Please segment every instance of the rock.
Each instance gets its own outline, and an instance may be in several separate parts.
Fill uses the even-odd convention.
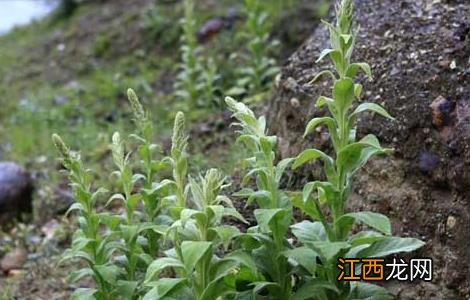
[[[1,270],[5,273],[9,273],[11,270],[20,269],[21,269],[24,263],[26,262],[27,258],[27,251],[22,247],[16,247],[5,255],[0,262],[0,266]]]
[[[455,217],[454,216],[450,216],[447,218],[446,225],[449,230],[454,228],[457,222]]]
[[[198,41],[201,43],[204,43],[211,39],[214,36],[224,29],[229,27],[232,25],[229,21],[222,17],[217,17],[209,20],[205,23],[202,26],[198,31],[197,34]]]
[[[440,127],[447,125],[451,125],[452,121],[455,117],[454,111],[456,106],[454,102],[449,101],[441,96],[439,96],[429,105],[432,110],[433,120],[433,124]]]
[[[13,162],[0,162],[0,224],[3,224],[7,222],[9,218],[17,217],[22,213],[32,211],[32,198],[33,186],[31,177],[29,172],[27,171],[21,166]]]
[[[56,233],[59,229],[60,227],[60,223],[55,219],[53,219],[49,221],[41,227],[41,231],[44,236],[46,240],[51,240],[55,237]]]

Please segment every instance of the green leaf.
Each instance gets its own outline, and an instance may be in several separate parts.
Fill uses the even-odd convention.
[[[276,167],[275,181],[278,183],[279,183],[282,176],[288,166],[293,160],[293,158],[285,158],[278,163]]]
[[[116,285],[116,279],[118,271],[118,267],[111,265],[95,265],[94,268],[100,275],[104,280],[112,285]]]
[[[280,287],[278,283],[272,282],[268,282],[264,281],[266,282],[256,282],[249,285],[253,286],[253,290],[252,291],[254,299],[257,299],[256,295],[263,291],[265,289],[269,290],[271,294],[275,294],[280,292]]]
[[[79,288],[75,290],[71,296],[70,300],[94,300],[96,299],[94,295],[97,291],[96,289],[84,288]]]
[[[218,223],[219,223],[224,215],[225,209],[225,207],[221,205],[211,205],[206,208],[209,210],[210,210],[214,218],[213,222],[217,224]]]
[[[351,39],[352,39],[352,35],[350,34],[341,34],[340,36],[341,38],[344,42],[344,44],[348,44]]]
[[[137,281],[133,281],[119,280],[117,283],[117,288],[119,295],[126,299],[132,299],[136,292],[139,282]]]
[[[184,241],[181,245],[181,249],[184,262],[185,268],[187,272],[192,272],[196,265],[201,259],[212,247],[212,243],[204,241]]]
[[[82,204],[80,203],[73,203],[66,212],[65,215],[66,216],[68,216],[72,211],[77,210],[81,212],[81,211],[85,211],[85,210]]]
[[[333,88],[333,97],[337,108],[339,112],[347,111],[355,97],[354,90],[354,82],[349,78],[347,77],[336,81]]]
[[[210,229],[215,232],[223,245],[224,249],[227,250],[230,243],[231,243],[232,239],[241,234],[238,228],[234,226],[228,225],[221,225]]]
[[[329,117],[322,117],[320,118],[314,118],[310,120],[306,127],[304,134],[304,137],[310,133],[318,126],[322,124],[324,124],[328,126],[329,132],[335,134],[336,132],[336,122],[333,118]]]
[[[203,219],[206,217],[204,213],[198,210],[185,208],[185,209],[182,210],[180,215],[180,219],[182,226],[185,226],[186,222],[193,217],[194,217],[197,219]]]
[[[388,237],[388,238],[377,241],[373,243],[368,247],[358,252],[357,256],[358,258],[377,257],[381,257],[396,253],[403,252],[408,252],[413,251],[423,246],[425,243],[417,239],[413,238],[392,237]]]
[[[305,244],[310,247],[320,254],[323,260],[328,260],[336,256],[341,250],[350,248],[352,246],[347,242],[337,242],[323,241],[319,242],[312,243],[310,242]]]
[[[317,108],[320,108],[324,106],[325,105],[334,106],[334,100],[328,97],[322,96],[320,96],[317,100],[315,104],[316,109]]]
[[[354,78],[356,75],[359,69],[362,69],[365,74],[371,79],[372,79],[372,74],[370,65],[367,63],[353,63],[349,65],[346,75],[347,77]]]
[[[307,162],[313,159],[321,158],[326,164],[332,165],[333,163],[333,159],[322,151],[315,149],[309,149],[302,151],[295,159],[292,168],[295,169],[301,166]]]
[[[379,105],[375,103],[362,103],[357,107],[351,115],[355,117],[358,114],[365,111],[371,111],[376,113],[384,117],[394,120],[394,119],[384,108]]]
[[[110,205],[113,201],[118,200],[124,202],[122,203],[126,203],[126,200],[123,194],[117,193],[115,194],[113,194],[106,203],[105,206],[106,207]]]
[[[249,223],[235,208],[227,207],[226,207],[225,206],[223,215],[225,216],[229,216],[234,218],[246,224],[250,224]]]
[[[319,255],[313,250],[309,248],[305,247],[300,247],[292,249],[283,252],[283,255],[294,260],[295,261],[300,265],[306,269],[311,275],[315,275],[316,265],[316,260]]]
[[[324,70],[320,72],[312,79],[312,80],[308,82],[308,84],[312,84],[316,82],[319,78],[325,75],[327,75],[331,77],[333,81],[337,80],[336,76],[329,70]]]
[[[243,251],[239,250],[237,250],[227,255],[220,260],[223,261],[228,260],[237,262],[239,265],[243,265],[244,266],[251,270],[252,272],[256,272],[257,270],[255,262],[252,257],[247,253]]]
[[[161,298],[163,298],[176,289],[177,289],[188,279],[184,278],[162,278],[157,281],[153,283],[152,284],[153,288],[148,292],[145,294],[143,300],[163,299]]]
[[[386,288],[377,285],[364,282],[358,282],[354,281],[350,283],[351,291],[348,299],[355,300],[391,300],[395,298],[390,294]]]
[[[325,229],[321,222],[312,222],[307,220],[297,223],[291,226],[292,232],[297,238],[300,241],[305,244],[308,243],[313,243],[321,241],[326,241],[327,237]]]
[[[389,149],[385,149],[380,146],[379,142],[375,136],[371,134],[369,134],[358,142],[350,144],[344,147],[339,151],[336,163],[338,167],[348,172],[353,172],[363,166],[368,160],[372,155],[379,153],[384,153],[390,150]]]
[[[89,276],[90,277],[94,275],[94,273],[92,269],[88,268],[83,268],[76,271],[71,272],[71,273],[69,276],[69,281],[73,283],[78,281],[85,277]]]
[[[389,219],[385,215],[378,213],[367,211],[362,212],[358,212],[348,213],[342,216],[338,221],[344,218],[352,218],[365,224],[373,228],[378,230],[387,235],[391,235],[391,225]]]
[[[362,231],[352,236],[349,241],[353,247],[354,247],[366,244],[371,244],[376,241],[387,238],[389,237],[383,235],[380,233],[373,231]]]
[[[312,219],[316,220],[320,219],[320,214],[316,206],[312,197],[308,196],[304,199],[302,193],[298,192],[292,193],[292,192],[288,194],[288,195],[291,200],[293,206],[298,208],[304,213],[311,217]]]
[[[279,219],[284,217],[286,213],[287,212],[283,209],[277,208],[279,209],[256,209],[254,212],[255,217],[259,226],[263,231],[268,232],[271,230],[271,226],[272,222],[276,219]]]
[[[320,54],[318,59],[316,61],[317,63],[321,61],[324,57],[330,54],[336,52],[334,51],[338,52],[338,50],[332,49],[324,49]]]
[[[340,292],[336,286],[326,280],[319,278],[310,278],[312,279],[307,279],[305,283],[301,285],[295,293],[293,300],[305,300],[312,299],[312,295],[318,296],[314,299],[328,299],[326,293],[328,290],[340,294]]]
[[[356,98],[360,98],[362,93],[363,88],[362,84],[355,84],[354,87],[354,93],[356,97]]]
[[[170,267],[175,268],[184,268],[184,265],[178,260],[174,258],[170,257],[163,257],[155,260],[151,263],[147,269],[145,279],[146,282],[149,282],[151,280],[166,268]]]

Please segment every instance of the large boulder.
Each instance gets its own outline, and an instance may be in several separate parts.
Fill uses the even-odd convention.
[[[14,218],[19,216],[23,213],[27,213],[32,211],[32,195],[33,189],[32,180],[29,172],[27,171],[21,166],[13,162],[0,162],[0,224],[4,224]]]
[[[362,80],[365,93],[362,100],[383,104],[397,120],[392,122],[373,115],[364,115],[359,119],[358,130],[359,136],[369,133],[375,133],[385,146],[396,148],[393,156],[377,158],[370,162],[358,176],[355,193],[351,200],[351,209],[366,209],[380,211],[391,217],[396,235],[419,237],[428,243],[415,255],[433,257],[435,277],[432,283],[393,283],[393,288],[399,299],[450,299],[470,297],[470,228],[470,84],[469,80],[470,26],[470,2],[463,0],[446,1],[424,0],[403,1],[391,0],[357,0],[357,22],[360,27],[353,61],[367,61],[372,65],[374,81]],[[314,108],[314,102],[321,94],[329,96],[331,82],[325,81],[311,85],[307,84],[318,72],[329,66],[327,62],[319,64],[315,63],[322,49],[328,48],[328,33],[321,25],[289,59],[283,70],[276,94],[267,109],[272,132],[280,137],[280,151],[282,156],[294,156],[307,147],[313,145],[330,152],[326,131],[320,131],[306,139],[302,138],[306,123],[312,117],[322,115],[326,112]],[[319,164],[296,173],[296,184],[300,185],[310,179],[323,176]]]

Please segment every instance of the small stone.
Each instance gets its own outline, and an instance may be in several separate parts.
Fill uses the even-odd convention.
[[[59,52],[63,52],[64,51],[66,47],[64,43],[61,43],[57,45],[57,49]]]
[[[446,223],[447,229],[453,229],[455,226],[457,221],[455,217],[453,216],[449,216],[447,219]]]
[[[439,61],[438,65],[442,68],[446,69],[449,68],[450,62],[449,60],[443,60]]]
[[[9,271],[8,274],[9,277],[17,277],[15,278],[24,277],[22,276],[26,275],[26,270],[14,269],[13,269]]]
[[[288,91],[296,91],[298,87],[298,83],[297,82],[294,78],[290,77],[284,82],[284,89]]]
[[[0,267],[3,271],[7,273],[12,270],[17,269],[21,269],[21,268],[26,261],[27,259],[27,254],[26,250],[22,247],[16,247],[11,251],[6,254],[0,262]]]
[[[298,99],[296,98],[291,98],[290,101],[290,105],[295,108],[298,108],[300,105],[300,103]]]
[[[11,217],[15,217],[24,212],[31,212],[32,208],[32,196],[33,186],[30,174],[21,166],[13,162],[0,162],[0,224],[11,221]]]
[[[453,70],[454,69],[457,67],[455,59],[454,61],[453,59],[449,66],[449,68]]]
[[[433,124],[440,127],[441,126],[449,125],[452,121],[455,109],[455,102],[450,101],[440,95],[428,106],[432,109]]]
[[[59,229],[60,225],[60,223],[55,219],[53,219],[49,221],[41,227],[41,231],[44,235],[46,240],[50,240],[54,238],[58,229]]]

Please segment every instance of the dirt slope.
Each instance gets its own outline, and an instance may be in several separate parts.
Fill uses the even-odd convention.
[[[428,243],[416,256],[434,258],[434,279],[432,283],[399,284],[390,283],[399,299],[468,299],[470,295],[470,208],[470,86],[469,81],[470,25],[469,21],[470,5],[468,1],[440,1],[424,0],[408,1],[386,0],[357,1],[357,21],[360,26],[355,60],[370,62],[374,73],[373,83],[363,79],[365,94],[362,100],[383,104],[396,119],[395,123],[370,115],[364,115],[359,121],[358,131],[360,136],[370,132],[376,134],[384,145],[397,149],[393,156],[376,159],[367,165],[365,169],[358,177],[358,182],[351,209],[362,208],[376,210],[391,216],[396,234],[420,237]],[[310,141],[301,138],[307,121],[314,116],[321,115],[325,112],[314,109],[314,102],[322,93],[329,96],[328,83],[323,82],[310,86],[306,83],[327,65],[314,63],[322,49],[329,45],[325,28],[319,27],[297,52],[289,60],[283,71],[277,94],[272,100],[268,108],[272,132],[281,137],[281,156],[293,156],[313,142],[317,147],[328,148],[326,132],[318,132]],[[317,165],[296,174],[297,184],[322,175]]]

